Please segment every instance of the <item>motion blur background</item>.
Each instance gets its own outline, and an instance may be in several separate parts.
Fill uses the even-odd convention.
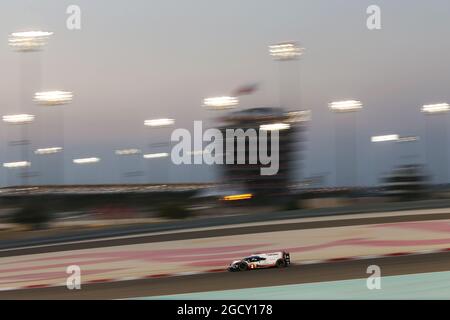
[[[347,196],[382,196],[387,183],[400,190],[396,180],[422,192],[424,181],[445,193],[449,182],[448,147],[448,96],[450,44],[446,35],[446,13],[450,6],[447,2],[435,0],[432,6],[421,1],[397,2],[380,1],[382,30],[369,30],[366,24],[368,1],[282,1],[275,4],[270,1],[198,1],[189,4],[176,1],[135,1],[126,4],[122,1],[39,1],[19,1],[2,3],[2,12],[6,13],[0,24],[4,41],[0,46],[2,73],[0,91],[3,116],[28,113],[34,117],[32,123],[12,124],[3,118],[1,153],[1,183],[9,193],[37,191],[23,186],[67,185],[153,185],[171,192],[171,186],[182,183],[185,188],[198,190],[210,186],[197,183],[213,183],[217,191],[206,195],[217,197],[235,193],[252,194],[245,181],[254,178],[260,185],[263,178],[240,176],[244,169],[228,176],[219,166],[197,165],[174,165],[169,156],[171,149],[170,135],[175,128],[192,129],[194,120],[203,120],[204,128],[228,126],[250,128],[259,126],[265,113],[272,114],[272,122],[288,121],[278,114],[301,110],[308,113],[299,130],[289,129],[290,144],[284,148],[290,153],[277,177],[264,183],[269,189],[279,176],[284,180],[285,194],[328,193],[330,197],[343,190]],[[7,39],[22,31],[49,31],[44,44],[35,51],[18,50]],[[285,42],[294,44],[301,54],[281,60],[269,52],[269,46]],[[235,95],[240,96],[233,112],[226,108],[207,108],[206,98]],[[70,96],[66,103],[36,102],[36,93],[64,89]],[[75,3],[80,9],[81,29],[69,30],[67,8]],[[335,112],[332,101],[357,101],[358,107],[352,112]],[[427,113],[422,106],[444,102],[444,112]],[[163,118],[171,121],[168,126],[148,126],[147,120]],[[73,193],[73,189],[41,188],[38,193]],[[237,114],[246,112],[255,115],[230,121]],[[104,193],[98,188],[89,188],[90,192]]]
[[[450,46],[446,33],[447,14],[450,4],[445,0],[399,2],[377,1],[382,10],[382,30],[369,32],[366,25],[368,1],[279,1],[276,5],[271,1],[197,1],[193,3],[181,3],[177,1],[135,1],[128,3],[121,1],[19,1],[2,2],[0,57],[2,74],[0,85],[2,114],[16,113],[23,101],[29,101],[29,109],[33,109],[31,98],[34,92],[62,88],[74,92],[74,101],[64,108],[64,134],[65,182],[69,184],[106,183],[123,183],[113,150],[128,147],[138,147],[149,153],[149,144],[167,141],[170,131],[150,131],[142,125],[145,119],[167,117],[176,119],[176,127],[190,129],[194,120],[208,120],[217,116],[202,107],[202,99],[209,96],[226,95],[240,85],[255,82],[260,83],[260,89],[253,94],[242,98],[239,108],[279,106],[280,68],[266,52],[269,44],[293,40],[299,41],[306,49],[298,73],[300,80],[283,82],[285,95],[290,95],[289,109],[310,109],[314,115],[309,127],[304,167],[297,179],[326,174],[325,186],[335,186],[335,128],[346,124],[328,110],[328,102],[352,98],[363,101],[364,111],[356,116],[358,171],[360,185],[375,185],[379,180],[379,175],[401,161],[402,151],[390,152],[389,147],[370,143],[370,136],[392,133],[422,137],[411,152],[417,163],[425,163],[427,147],[429,154],[428,169],[439,177],[445,169],[441,160],[444,152],[442,130],[448,123],[447,116],[433,120],[426,144],[425,117],[419,112],[421,105],[448,101],[449,57]],[[127,182],[206,182],[217,181],[215,170],[207,166],[200,168],[170,168],[177,172],[168,176],[165,171],[167,160],[153,160],[152,173],[148,172],[148,161],[127,166],[140,165],[146,172],[145,177],[131,179]],[[11,32],[32,29],[54,32],[44,51],[24,57],[8,47],[7,37]],[[73,3],[81,8],[82,30],[67,30],[65,9]],[[101,162],[92,173],[86,167],[73,165],[72,159],[93,155],[101,158]],[[3,123],[2,159],[6,159],[8,131]],[[56,125],[50,118],[46,127],[37,128],[40,132]],[[2,168],[2,184],[7,185],[7,170]],[[20,72],[24,67],[29,77],[21,79]],[[283,77],[297,76],[291,74],[281,67]]]
[[[392,255],[412,251],[446,250],[450,201],[449,126],[450,41],[448,35],[448,0],[376,1],[381,10],[381,30],[369,30],[367,9],[375,1],[217,0],[176,1],[62,0],[19,0],[0,3],[0,164],[0,258],[7,264],[21,267],[1,270],[0,289],[17,288],[23,284],[44,286],[65,280],[65,264],[43,264],[47,261],[67,259],[82,266],[91,282],[132,276],[148,278],[160,274],[222,270],[229,260],[260,251],[286,249],[294,253],[292,262],[339,260],[350,255]],[[172,131],[184,127],[193,133],[194,121],[203,121],[203,128],[248,128],[280,132],[280,170],[276,176],[260,176],[258,165],[174,165],[170,159]],[[448,271],[449,257],[437,253],[437,258],[423,265],[427,258],[391,258],[392,274],[404,274],[403,264],[417,262],[422,271]],[[155,287],[151,295],[184,292],[198,283],[194,277],[193,284]],[[67,28],[68,8],[73,4],[80,9],[81,30]],[[351,278],[359,277],[364,268],[350,261],[343,272]],[[123,289],[121,282],[104,297],[139,296]],[[211,276],[216,291],[230,283],[226,275]],[[311,266],[303,281],[322,278],[321,267]],[[273,285],[286,282],[286,275],[273,277]],[[143,286],[142,296],[149,295],[145,280],[131,289]],[[257,276],[248,281],[261,287],[263,279]],[[192,157],[201,156],[202,150],[192,149]],[[83,261],[84,257],[98,257],[99,261]],[[293,267],[291,282],[297,283],[296,272]],[[408,229],[404,232],[392,232],[392,228]]]

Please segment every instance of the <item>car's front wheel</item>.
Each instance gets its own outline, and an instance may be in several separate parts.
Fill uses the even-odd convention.
[[[245,263],[240,263],[239,265],[239,269],[240,271],[244,271],[248,270],[248,265]]]
[[[286,266],[286,262],[282,259],[280,259],[276,261],[276,267],[278,268],[282,268]]]

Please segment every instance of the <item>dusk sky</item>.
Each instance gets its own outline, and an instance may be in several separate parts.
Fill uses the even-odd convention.
[[[257,82],[261,86],[256,93],[242,98],[240,108],[279,106],[280,71],[290,75],[300,73],[300,85],[289,87],[290,93],[301,97],[286,109],[312,109],[313,118],[309,125],[302,177],[329,172],[328,184],[335,184],[335,133],[346,126],[345,120],[329,112],[328,103],[337,100],[357,99],[363,102],[365,108],[356,115],[359,183],[363,184],[374,183],[375,176],[405,156],[416,155],[416,162],[440,163],[442,171],[443,138],[439,136],[449,119],[430,119],[429,142],[425,142],[425,117],[420,111],[421,105],[431,103],[450,102],[450,50],[449,25],[450,4],[449,0],[308,0],[196,0],[192,1],[156,0],[90,0],[80,1],[70,0],[10,1],[1,2],[0,37],[0,103],[2,114],[24,111],[39,115],[31,101],[24,107],[20,106],[24,91],[53,90],[57,89],[74,91],[74,102],[64,107],[66,183],[118,183],[118,165],[114,153],[116,148],[137,147],[151,153],[148,144],[169,140],[170,129],[152,130],[143,126],[144,119],[167,117],[176,119],[176,128],[191,128],[194,120],[205,120],[205,126],[213,125],[213,119],[219,114],[203,109],[202,101],[204,97],[229,94],[239,86]],[[215,178],[212,168],[178,168],[167,175],[164,164],[167,160],[144,160],[139,164],[146,173],[141,182],[177,181],[208,181]],[[39,28],[54,32],[47,47],[41,53],[29,53],[26,61],[8,47],[8,35],[12,32]],[[279,69],[268,53],[268,45],[293,39],[306,48],[300,61]],[[373,145],[369,136],[390,133],[421,136],[420,142],[401,150]],[[373,4],[380,6],[382,30],[369,31],[366,25],[366,8]],[[81,30],[66,29],[67,7],[72,4],[81,7]],[[11,133],[3,122],[0,131],[2,149],[1,162],[12,161],[7,143]],[[97,156],[103,161],[92,168],[80,168],[71,163],[71,158]],[[29,71],[37,79],[23,82],[20,78],[21,65],[40,71],[40,75]],[[1,168],[2,184],[7,183],[7,169]],[[55,129],[54,125],[47,120],[46,125]]]

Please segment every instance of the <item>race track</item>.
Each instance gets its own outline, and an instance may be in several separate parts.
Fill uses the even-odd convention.
[[[0,292],[0,299],[124,299],[209,291],[264,287],[341,280],[367,278],[366,270],[369,265],[378,265],[382,271],[382,276],[386,276],[445,271],[450,270],[450,253],[446,253],[361,260],[302,266],[293,266],[283,269],[272,269],[235,273],[221,272],[209,274],[129,281],[109,283],[101,283],[82,286],[81,290],[71,290],[61,287],[4,292]],[[252,299],[251,296],[238,298]],[[450,284],[448,284],[449,292],[450,299]]]
[[[275,221],[222,227],[195,229],[50,245],[2,250],[0,260],[0,299],[36,298],[63,299],[142,298],[187,293],[273,286],[366,278],[366,269],[371,263],[382,267],[383,275],[394,275],[446,271],[450,269],[450,208],[400,212]],[[290,268],[240,273],[217,272],[224,269],[231,260],[257,252],[273,251],[284,249],[290,251],[293,264]],[[79,265],[82,270],[82,291],[70,291],[64,285],[67,278],[66,267],[70,265]],[[341,261],[348,257],[350,261]]]

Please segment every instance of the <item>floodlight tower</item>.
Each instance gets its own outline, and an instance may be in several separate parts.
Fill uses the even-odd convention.
[[[422,105],[421,112],[426,116],[425,121],[425,142],[426,160],[431,170],[438,179],[434,180],[438,183],[448,183],[449,175],[448,160],[449,156],[448,151],[448,114],[450,110],[450,105],[447,103],[439,103],[435,104]],[[441,143],[437,143],[434,139],[438,137],[433,135],[432,129],[438,131],[438,136],[443,139]],[[434,158],[431,153],[432,147],[434,147],[433,154],[441,152],[440,156]],[[437,147],[438,144],[443,147],[441,148]],[[441,168],[438,168],[440,164]]]
[[[280,107],[289,109],[292,108],[299,109],[301,104],[300,99],[300,83],[299,60],[303,54],[305,49],[296,42],[284,42],[275,44],[269,46],[269,54],[274,60],[278,62],[279,72],[279,100]],[[291,91],[294,95],[291,99],[290,97]]]
[[[31,121],[28,121],[24,118],[30,118],[28,114],[24,113],[29,111],[30,89],[27,84],[34,77],[40,81],[39,77],[40,71],[31,70],[31,66],[26,59],[33,53],[37,53],[43,49],[47,43],[49,38],[54,33],[45,31],[35,31],[14,32],[9,35],[8,42],[10,48],[19,53],[21,58],[20,67],[20,83],[21,88],[19,113],[15,115],[17,122],[11,122],[4,118],[4,121],[11,124],[20,124],[20,138],[13,137],[9,142],[9,147],[16,147],[20,148],[19,154],[22,162],[30,163],[30,165],[24,166],[20,166],[21,170],[19,173],[20,180],[22,185],[28,184],[28,180],[32,175],[29,170],[31,164],[30,159],[30,148],[31,142],[28,137],[29,131],[29,125],[35,120],[33,115]],[[32,67],[40,68],[40,61]],[[37,86],[38,84],[32,82],[31,86]],[[13,151],[7,154],[13,154],[18,153]],[[17,150],[17,148],[12,149]]]
[[[155,152],[151,152],[143,155],[143,159],[149,160],[148,163],[149,177],[149,181],[151,180],[152,168],[155,163],[153,160],[161,158],[168,158],[165,164],[166,166],[166,176],[167,182],[171,182],[170,175],[170,159],[169,150],[162,152],[161,151]],[[170,128],[175,125],[175,119],[165,118],[160,118],[158,119],[150,119],[144,121],[144,125],[149,128],[157,130],[161,130]],[[170,149],[171,144],[170,141],[170,134],[172,133],[166,131],[164,134],[167,134],[168,138],[168,143],[167,141],[151,144],[149,146],[150,150],[155,148],[159,149],[163,148],[166,149]]]
[[[64,178],[64,114],[62,106],[71,103],[73,99],[73,93],[68,91],[62,91],[57,90],[51,91],[36,92],[33,99],[36,104],[43,107],[40,122],[40,128],[42,131],[42,135],[39,148],[35,150],[35,154],[39,156],[41,165],[41,175],[44,180],[48,174],[47,184],[64,184]],[[47,175],[43,173],[47,170]]]
[[[361,102],[356,100],[347,100],[329,103],[329,108],[335,115],[335,126],[336,174],[336,186],[356,186],[358,183],[357,148],[356,119],[356,113],[362,110],[363,106]],[[349,136],[344,136],[345,130],[349,130]],[[340,141],[341,138],[345,141]]]

